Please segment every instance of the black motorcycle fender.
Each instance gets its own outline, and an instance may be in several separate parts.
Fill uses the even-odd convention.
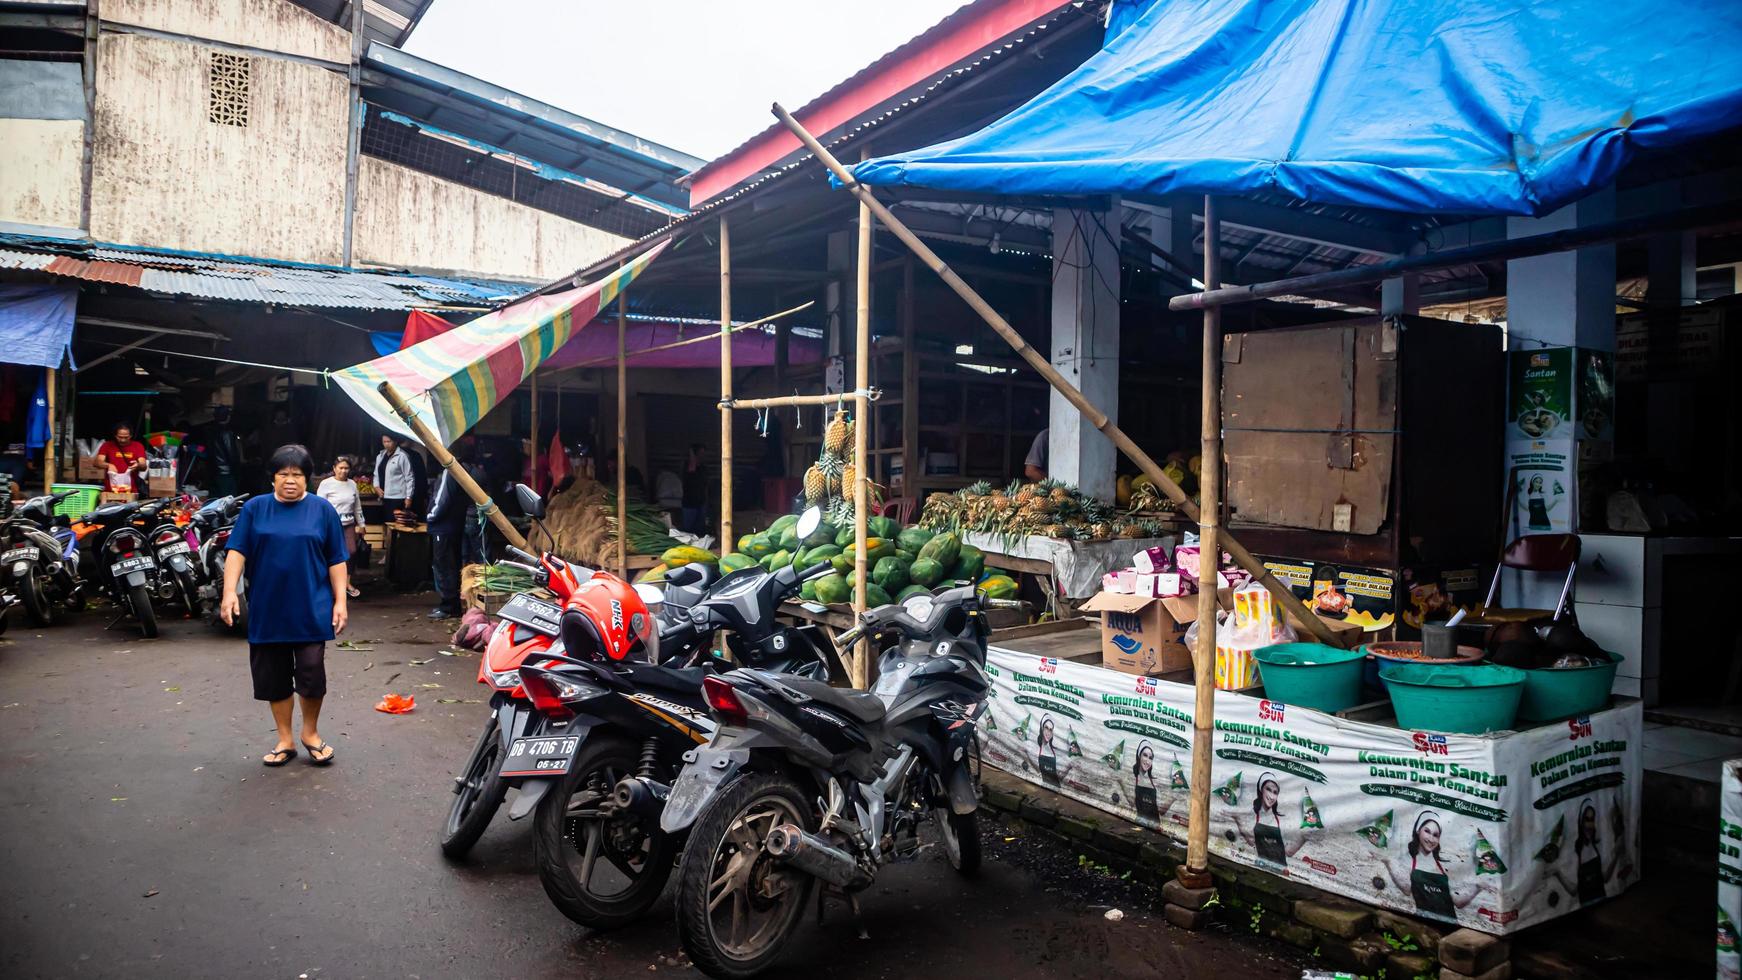
[[[133,571],[125,574],[124,583],[127,588],[142,586],[147,584],[147,575],[142,571]]]
[[[723,732],[716,734],[715,742],[686,754],[686,764],[673,785],[661,815],[661,829],[669,834],[687,830],[723,786],[730,782],[752,757],[752,749]],[[754,741],[757,736],[751,735],[747,741]],[[728,747],[721,742],[739,747]]]
[[[968,758],[965,754],[960,760],[951,762],[944,778],[945,788],[949,797],[952,811],[959,816],[974,813],[978,807],[978,799]]]
[[[587,716],[576,717],[560,730],[544,731],[543,717],[521,707],[518,716],[505,718],[504,730],[510,732],[507,744],[511,745],[514,739],[530,734],[558,734],[578,737],[575,755],[570,758],[570,766],[584,747],[591,729],[603,723],[598,719]],[[507,814],[512,822],[529,815],[546,794],[563,777],[515,777],[509,779],[509,785],[519,790]],[[511,701],[500,710],[513,712],[519,703]]]
[[[173,572],[180,573],[187,573],[191,571],[191,564],[188,558],[185,554],[179,553],[168,557],[167,563]]]

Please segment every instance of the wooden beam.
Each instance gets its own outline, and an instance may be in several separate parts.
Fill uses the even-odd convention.
[[[856,287],[854,429],[853,461],[855,478],[851,487],[854,502],[855,582],[853,607],[856,616],[862,616],[868,609],[869,566],[866,558],[869,478],[867,447],[870,401],[868,397],[869,380],[870,288],[873,236],[873,218],[867,205],[861,200],[858,211],[856,270]],[[871,644],[859,647],[851,664],[853,687],[863,690],[870,686]]]
[[[477,506],[479,512],[492,522],[503,535],[509,544],[523,551],[532,552],[530,545],[459,462],[440,441],[439,436],[422,421],[389,381],[382,381],[377,390],[417,438],[436,458],[437,462],[452,475],[457,484]]]
[[[719,226],[720,313],[721,457],[721,492],[720,547],[729,548],[735,540],[733,533],[733,485],[732,474],[733,456],[731,399],[733,390],[731,344],[731,255],[728,217],[720,216]]]
[[[1204,310],[1202,346],[1201,450],[1198,581],[1198,638],[1193,652],[1195,694],[1187,859],[1179,874],[1189,887],[1203,887],[1207,869],[1216,656],[1217,572],[1220,563],[1219,524],[1219,500],[1221,473],[1221,321],[1218,309]],[[1205,288],[1214,289],[1220,281],[1220,231],[1215,200],[1206,196],[1204,206],[1205,228]]]
[[[626,291],[620,290],[617,299],[617,334],[616,463],[617,475],[616,486],[617,500],[616,513],[617,523],[616,548],[617,570],[620,578],[628,578],[626,545],[627,533],[626,494],[627,421],[626,370]]]

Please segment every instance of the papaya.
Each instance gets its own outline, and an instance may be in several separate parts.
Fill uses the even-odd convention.
[[[756,535],[756,532],[751,532],[740,536],[738,539],[736,551],[743,553],[748,553],[749,547],[752,540]]]
[[[665,574],[669,567],[662,563],[654,566],[641,573],[634,581],[638,583],[652,583],[663,582]]]
[[[829,560],[841,553],[841,549],[829,542],[805,549],[796,561],[801,567],[809,567],[821,561]]]
[[[740,552],[734,552],[722,557],[719,562],[719,569],[722,575],[749,567],[758,563],[756,559],[747,554]]]
[[[708,564],[718,562],[718,557],[708,550],[686,545],[680,545],[668,549],[660,556],[662,563],[671,568],[680,567],[687,564],[696,563]]]
[[[782,549],[762,560],[763,567],[771,573],[792,564],[793,556],[790,551]]]
[[[900,530],[900,525],[894,519],[881,515],[867,518],[868,535],[890,539],[896,537]]]
[[[794,529],[789,528],[780,533],[778,540],[778,549],[793,552],[797,551],[801,544],[800,539]]]
[[[984,568],[984,555],[981,550],[970,545],[963,545],[960,550],[958,560],[954,569],[950,572],[948,577],[954,580],[978,581]]]
[[[775,543],[764,533],[759,533],[751,536],[747,544],[739,550],[759,560],[766,557],[776,551]]]
[[[817,601],[825,603],[836,603],[847,602],[851,600],[851,590],[844,577],[838,574],[832,574],[813,580],[815,584],[814,591]]]
[[[894,556],[900,559],[904,562],[910,565],[918,557],[915,553],[898,547],[895,552]]]
[[[901,530],[897,536],[897,548],[916,554],[935,536],[933,532],[919,527],[909,527]]]
[[[871,573],[871,580],[889,592],[896,593],[910,584],[909,569],[899,558],[893,556],[879,559]]]
[[[802,599],[814,601],[816,598],[815,589],[816,579],[810,579],[803,582],[800,589],[800,595]]]
[[[801,544],[808,547],[815,547],[825,545],[832,545],[838,533],[838,529],[827,522],[822,522],[812,534],[802,539]]]
[[[904,603],[910,598],[917,595],[930,595],[930,590],[921,585],[914,584],[908,586],[900,591],[895,597],[896,602]]]
[[[867,585],[867,607],[871,608],[893,604],[893,599],[887,591],[874,582]]]
[[[893,556],[896,549],[892,541],[879,537],[867,537],[866,544],[867,563],[874,564],[883,558]]]
[[[828,559],[838,574],[844,575],[854,568],[854,559],[852,554],[845,552],[832,556]]]
[[[764,532],[776,538],[795,526],[799,519],[798,515],[788,514],[780,517],[773,521],[768,529]]]
[[[929,588],[936,585],[943,577],[944,570],[941,564],[935,560],[922,557],[913,562],[908,571],[911,582]]]
[[[943,533],[934,537],[923,546],[917,555],[922,559],[930,559],[938,563],[944,570],[953,569],[959,558],[961,546],[960,540],[954,533]]]
[[[1010,599],[1016,596],[1018,589],[1017,583],[1007,575],[994,575],[979,584],[978,591],[987,598],[1002,599]]]
[[[853,526],[849,525],[838,529],[834,541],[837,546],[845,549],[854,544],[856,539],[855,530]]]

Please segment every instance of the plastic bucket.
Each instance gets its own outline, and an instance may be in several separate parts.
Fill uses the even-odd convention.
[[[1532,722],[1546,722],[1584,715],[1602,709],[1607,705],[1619,665],[1623,658],[1618,654],[1604,652],[1608,662],[1580,668],[1548,668],[1524,671],[1526,680],[1518,714],[1520,719]]]
[[[1394,663],[1382,668],[1381,679],[1388,687],[1399,727],[1419,731],[1477,734],[1511,729],[1515,724],[1528,672],[1494,664],[1453,665],[1418,663]]]
[[[1363,677],[1363,689],[1373,700],[1386,696],[1387,688],[1380,676],[1383,668],[1392,664],[1427,663],[1438,665],[1454,664],[1459,665],[1477,663],[1485,658],[1482,648],[1460,644],[1457,648],[1457,656],[1450,660],[1426,661],[1422,652],[1423,644],[1419,641],[1379,641],[1362,645],[1359,650],[1367,656]]]
[[[1255,653],[1267,697],[1274,700],[1326,712],[1342,711],[1359,703],[1364,655],[1360,650],[1349,650],[1313,643],[1286,643],[1260,647]]]

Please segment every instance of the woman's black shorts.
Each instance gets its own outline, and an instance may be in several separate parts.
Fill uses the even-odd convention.
[[[294,691],[305,698],[318,699],[325,697],[327,685],[324,663],[324,641],[301,644],[250,644],[250,661],[253,680],[254,698],[263,701],[279,701],[290,697]]]

